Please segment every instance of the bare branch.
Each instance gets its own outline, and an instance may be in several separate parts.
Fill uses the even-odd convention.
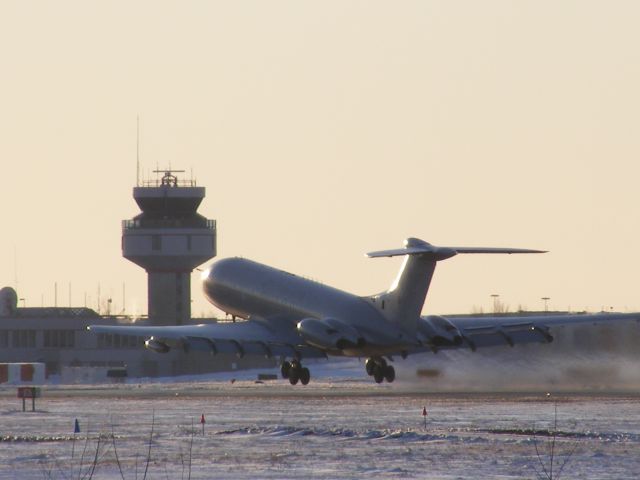
[[[155,422],[155,410],[152,410],[152,419],[151,430],[149,438],[148,451],[143,479],[144,480],[146,480],[148,470],[151,456],[152,441],[153,437]]]

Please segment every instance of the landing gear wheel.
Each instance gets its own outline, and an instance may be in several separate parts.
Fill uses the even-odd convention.
[[[368,357],[365,363],[366,372],[369,376],[373,376],[376,383],[381,383],[385,380],[390,383],[395,380],[395,370],[393,366],[389,365],[384,357]]]
[[[291,385],[295,385],[298,383],[300,376],[300,370],[297,368],[291,368],[289,371],[289,381]]]
[[[310,380],[310,372],[308,368],[304,368],[298,359],[294,359],[291,361],[284,361],[281,366],[281,373],[283,378],[288,378],[291,385],[295,385],[299,382],[303,385],[307,385]]]
[[[365,367],[367,375],[371,376],[374,374],[374,370],[376,366],[376,362],[371,358],[368,358],[365,363]]]
[[[287,361],[284,361],[281,366],[281,372],[282,378],[286,379],[289,378],[289,374],[291,369],[291,363]]]
[[[306,385],[309,383],[310,379],[310,372],[308,368],[302,368],[300,369],[299,378],[300,382],[302,385]]]
[[[376,365],[374,369],[373,376],[376,383],[381,384],[384,379],[383,369],[378,365]]]

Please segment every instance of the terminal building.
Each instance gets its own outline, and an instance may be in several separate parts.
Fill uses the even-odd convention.
[[[126,335],[94,334],[85,329],[92,324],[178,325],[213,322],[217,319],[191,319],[191,271],[216,256],[216,222],[199,214],[197,210],[205,196],[205,188],[197,186],[194,180],[181,180],[176,176],[183,171],[165,170],[157,181],[148,181],[133,188],[133,196],[141,212],[132,219],[122,221],[122,251],[125,258],[144,268],[147,273],[148,295],[148,316],[143,318],[135,318],[122,315],[101,315],[90,308],[62,308],[58,307],[28,308],[18,306],[18,295],[12,287],[0,289],[0,362],[44,362],[47,377],[58,376],[64,381],[99,380],[107,375],[137,377],[169,376],[231,370],[261,366],[276,366],[275,360],[251,357],[239,358],[235,355],[221,353],[217,355],[201,352],[186,353],[176,349],[162,355],[143,348],[146,338]]]

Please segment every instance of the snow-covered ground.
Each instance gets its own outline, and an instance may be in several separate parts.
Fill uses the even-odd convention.
[[[122,386],[47,386],[35,412],[22,412],[20,402],[15,396],[15,386],[0,395],[0,478],[39,479],[89,478],[93,468],[93,479],[142,479],[146,479],[363,478],[403,478],[464,479],[468,478],[535,479],[550,463],[548,428],[553,429],[556,408],[557,422],[554,450],[554,478],[609,479],[635,478],[640,470],[640,398],[631,396],[499,395],[422,393],[408,380],[377,386],[363,374],[360,362],[347,361],[341,364],[314,365],[311,385],[293,387],[283,380],[255,384],[256,370],[159,381],[133,380]],[[78,419],[81,433],[73,434],[74,419]],[[423,406],[427,408],[426,427],[422,414]],[[200,421],[202,414],[206,420],[203,433]],[[567,457],[560,477],[555,476]]]

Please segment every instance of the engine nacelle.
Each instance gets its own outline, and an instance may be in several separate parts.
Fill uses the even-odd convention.
[[[365,341],[359,337],[358,332],[351,326],[339,320],[330,318],[321,320],[314,318],[306,318],[297,323],[297,331],[308,344],[326,350],[341,350],[352,347],[360,346]]]
[[[170,350],[170,346],[152,337],[145,341],[145,348],[149,349],[157,353],[168,353]]]
[[[435,347],[441,346],[460,345],[463,341],[462,335],[458,328],[453,325],[450,321],[443,317],[434,315],[431,315],[420,319],[418,323],[418,333],[424,343],[428,343]]]

